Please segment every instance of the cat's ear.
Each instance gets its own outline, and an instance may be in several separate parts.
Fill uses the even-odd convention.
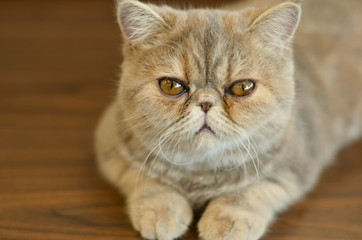
[[[123,34],[125,38],[131,46],[135,46],[154,37],[164,28],[167,26],[167,25],[161,16],[154,11],[151,7],[136,0],[119,0],[117,7],[117,17],[119,25]]]
[[[283,48],[287,48],[291,41],[295,33],[299,23],[301,15],[301,10],[300,1],[296,1],[292,2],[288,2],[282,3],[265,11],[258,17],[254,21],[251,26],[251,31],[262,37],[264,41],[275,46]]]

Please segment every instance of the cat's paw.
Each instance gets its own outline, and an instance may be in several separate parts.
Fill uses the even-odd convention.
[[[134,227],[141,235],[144,239],[172,240],[182,236],[187,231],[188,227],[192,220],[192,210],[186,199],[182,196],[176,193],[164,193],[160,194],[155,194],[139,196],[129,201],[129,211],[131,220]]]
[[[236,207],[230,206],[212,206],[207,209],[198,223],[198,227],[200,238],[204,240],[257,240],[262,236],[266,229],[267,224],[267,220],[257,214]]]

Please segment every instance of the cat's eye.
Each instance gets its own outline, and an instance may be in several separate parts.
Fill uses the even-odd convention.
[[[174,78],[161,78],[159,81],[159,85],[161,90],[166,94],[170,96],[177,96],[182,94],[187,91],[187,87],[179,80]]]
[[[228,86],[225,91],[226,92],[232,95],[242,97],[242,96],[246,96],[250,94],[254,91],[255,87],[255,81],[251,80],[241,80],[237,81]]]

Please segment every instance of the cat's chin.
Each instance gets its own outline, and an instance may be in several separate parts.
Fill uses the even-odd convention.
[[[203,127],[196,133],[194,138],[192,142],[191,140],[191,145],[195,148],[200,150],[204,149],[204,150],[217,145],[219,140],[213,130],[209,127]]]
[[[196,135],[207,134],[213,134],[213,135],[215,134],[213,130],[212,130],[210,126],[209,126],[205,123],[199,130],[196,134]]]

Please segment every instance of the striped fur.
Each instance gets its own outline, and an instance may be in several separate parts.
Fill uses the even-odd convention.
[[[117,97],[104,114],[96,131],[96,149],[99,166],[104,176],[126,196],[131,220],[134,227],[146,239],[172,240],[185,233],[192,219],[193,209],[206,209],[198,225],[201,238],[205,240],[255,240],[261,238],[274,215],[302,197],[315,183],[320,173],[342,146],[360,137],[362,129],[362,73],[359,67],[362,63],[361,33],[352,22],[362,22],[358,12],[362,5],[358,0],[351,0],[348,7],[338,0],[306,0],[303,7],[304,14],[293,45],[293,37],[300,21],[301,11],[300,1],[285,2],[269,6],[262,0],[240,2],[223,10],[201,9],[178,10],[169,7],[144,4],[134,0],[119,1],[117,12],[118,19],[125,41],[123,48],[124,58]],[[180,97],[169,97],[162,93],[157,83],[160,77],[173,77],[181,80],[191,89]],[[235,97],[225,92],[227,86],[240,79],[252,79],[257,83],[253,93],[246,97]],[[328,12],[337,17],[336,11],[342,12],[343,23],[329,17]],[[209,102],[212,106],[206,114],[199,105],[203,102]],[[198,132],[206,122],[213,132]],[[323,14],[316,12],[320,5],[330,9]],[[245,7],[250,2],[264,7]]]

